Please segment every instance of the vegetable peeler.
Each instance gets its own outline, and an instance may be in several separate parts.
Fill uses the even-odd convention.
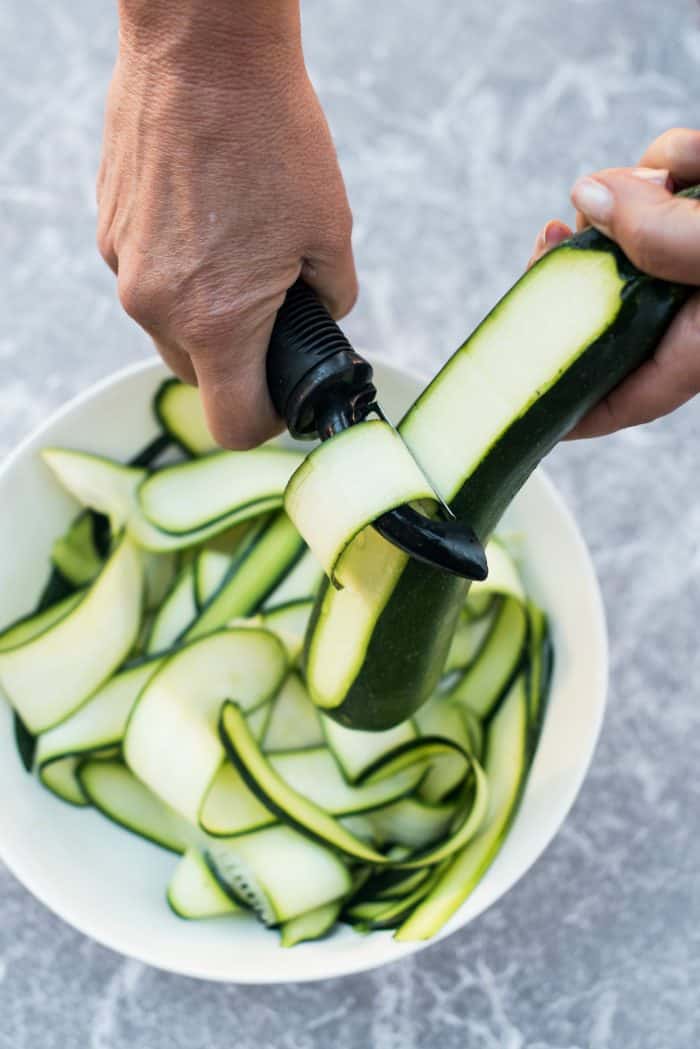
[[[357,352],[311,288],[299,278],[288,291],[275,321],[266,361],[268,387],[275,409],[286,422],[291,435],[299,440],[325,439],[374,415],[388,422],[378,403],[371,365]],[[469,526],[455,519],[448,507],[443,502],[436,517],[428,517],[411,505],[405,504],[382,514],[373,523],[373,527],[387,540],[414,558],[447,572],[472,580],[485,580],[488,570],[483,545]]]

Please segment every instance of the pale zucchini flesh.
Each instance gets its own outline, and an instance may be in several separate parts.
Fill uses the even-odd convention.
[[[0,653],[0,681],[10,701],[30,730],[39,733],[56,724],[78,709],[111,674],[127,655],[137,637],[141,617],[143,594],[143,570],[139,553],[128,539],[122,540],[83,599],[65,616],[42,633],[18,647]]]
[[[252,908],[267,925],[277,925],[345,896],[353,886],[348,869],[335,852],[287,827],[276,826],[227,842],[209,845],[205,856],[219,882],[235,899]]]
[[[120,760],[85,760],[79,767],[77,775],[81,786],[90,803],[111,820],[140,836],[173,852],[182,853],[191,847],[202,844],[204,838],[199,830],[150,791]]]
[[[429,938],[439,930],[470,894],[492,861],[515,814],[527,772],[528,703],[524,679],[521,675],[513,684],[503,703],[490,723],[484,767],[490,786],[488,806],[481,830],[463,850],[457,854],[433,889],[400,928],[396,936],[398,940],[407,941]]]
[[[268,753],[281,750],[296,750],[320,746],[325,742],[319,714],[311,701],[302,679],[297,672],[292,672],[286,679],[278,694],[272,701],[270,716],[263,739],[263,749]]]
[[[160,530],[176,534],[189,533],[219,519],[229,518],[232,513],[259,506],[266,510],[275,505],[281,506],[286,484],[301,461],[300,454],[279,447],[267,446],[250,452],[219,452],[201,459],[163,468],[144,480],[139,489],[138,498],[140,507],[148,521]]]
[[[302,540],[284,513],[277,515],[255,534],[255,540],[245,544],[245,551],[232,568],[230,576],[214,594],[185,635],[188,640],[195,639],[220,628],[233,619],[249,615],[256,610],[270,591],[301,554],[303,547]]]
[[[249,711],[267,702],[277,690],[287,670],[287,659],[282,645],[271,633],[261,629],[240,628],[223,630],[185,646],[167,659],[145,687],[131,713],[124,740],[125,760],[139,778],[166,802],[192,822],[197,821],[203,798],[222,762],[225,753],[216,728],[221,705],[231,695]]]
[[[216,880],[199,849],[189,848],[180,859],[170,881],[167,892],[167,901],[174,913],[183,919],[193,920],[228,916],[242,913],[243,908],[227,895]]]
[[[285,509],[327,574],[337,586],[353,586],[352,558],[346,563],[342,555],[357,535],[381,514],[404,503],[426,500],[435,505],[435,493],[395,430],[384,420],[371,420],[339,432],[315,448],[290,479],[285,495]]]

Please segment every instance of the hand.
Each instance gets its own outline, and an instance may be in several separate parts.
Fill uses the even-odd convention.
[[[268,398],[264,358],[275,316],[288,288],[301,272],[337,319],[349,311],[358,292],[351,245],[351,214],[331,135],[302,60],[297,0],[182,0],[175,6],[164,0],[122,0],[119,56],[108,96],[102,159],[98,179],[98,246],[103,257],[117,275],[121,305],[153,338],[164,360],[182,380],[199,385],[211,432],[223,446],[251,448],[283,428]]]
[[[577,181],[572,191],[572,200],[578,209],[577,229],[592,225],[616,241],[642,271],[667,280],[700,287],[700,202],[673,197],[673,189],[700,182],[700,131],[677,129],[666,132],[648,148],[638,169],[608,169]],[[650,421],[669,413],[700,392],[700,293],[694,294],[678,314],[651,358],[616,387],[568,435],[572,438],[597,436]],[[564,223],[550,222],[538,237],[531,263],[572,233]]]

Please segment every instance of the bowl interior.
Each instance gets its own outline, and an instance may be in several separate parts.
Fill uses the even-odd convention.
[[[0,706],[0,796],[6,799],[0,810],[0,855],[26,887],[61,917],[105,945],[158,967],[204,978],[256,983],[325,978],[362,970],[399,958],[422,946],[396,944],[388,932],[362,937],[342,928],[327,940],[282,951],[275,935],[251,920],[184,922],[169,911],[163,892],[178,858],[119,829],[93,811],[76,809],[53,797],[22,769],[14,745],[10,712],[3,702]],[[504,526],[520,543],[524,575],[533,595],[551,615],[554,630],[555,666],[551,696],[541,740],[519,812],[502,850],[477,889],[440,935],[444,936],[462,926],[499,898],[530,866],[555,834],[578,792],[594,748],[603,713],[607,672],[605,626],[599,591],[588,553],[574,522],[550,482],[538,470],[515,500]],[[30,610],[45,578],[51,542],[75,513],[75,504],[62,493],[39,458],[38,451],[48,445],[69,446],[126,459],[156,435],[150,397],[165,374],[159,362],[147,362],[120,373],[70,403],[20,446],[0,470],[0,548],[13,553],[0,564],[0,624]],[[391,418],[398,419],[423,385],[417,378],[378,363],[376,377],[382,403]]]

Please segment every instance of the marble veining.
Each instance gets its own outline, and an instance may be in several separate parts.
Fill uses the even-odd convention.
[[[492,911],[447,941],[383,970],[325,984],[264,988],[225,987],[162,974],[96,946],[46,911],[5,871],[0,870],[0,1049],[206,1049],[229,1044],[243,1049],[616,1049],[692,1049],[700,1043],[700,834],[700,729],[698,621],[700,617],[700,500],[697,487],[700,420],[693,404],[653,426],[598,442],[562,446],[548,466],[581,523],[601,574],[613,644],[610,703],[603,736],[583,792],[562,832],[529,874]],[[692,0],[559,0],[421,3],[416,0],[304,0],[307,59],[334,129],[354,208],[362,298],[347,327],[355,342],[427,371],[434,370],[522,269],[538,227],[549,217],[570,215],[567,190],[577,173],[605,164],[634,162],[648,140],[670,125],[697,125],[700,13]],[[150,353],[148,341],[118,309],[112,277],[94,251],[94,184],[104,92],[116,42],[113,5],[86,0],[0,0],[0,236],[4,261],[0,292],[0,451],[5,452],[62,401],[115,368]]]

